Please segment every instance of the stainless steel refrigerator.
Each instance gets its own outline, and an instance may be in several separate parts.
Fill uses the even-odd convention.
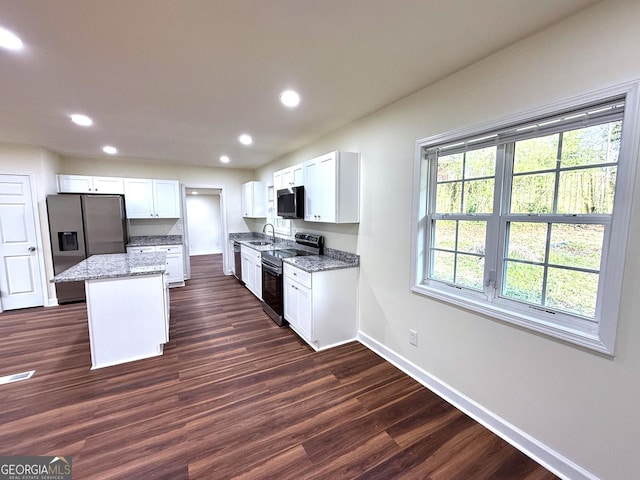
[[[47,205],[54,272],[58,274],[92,255],[114,253],[125,253],[127,239],[124,197],[120,195],[95,195],[61,194],[47,196]],[[58,303],[66,303],[85,300],[84,282],[56,283]]]

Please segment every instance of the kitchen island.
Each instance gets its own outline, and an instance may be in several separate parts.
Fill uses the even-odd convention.
[[[166,253],[149,253],[147,254],[118,254],[94,255],[54,277],[52,283],[84,281],[85,285],[92,364],[92,369],[96,369],[160,355],[163,353],[163,346],[169,339],[169,296],[165,272],[166,268]]]

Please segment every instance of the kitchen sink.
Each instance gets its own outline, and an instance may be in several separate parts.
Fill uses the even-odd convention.
[[[258,246],[263,246],[270,245],[273,243],[269,241],[251,241],[247,243]]]

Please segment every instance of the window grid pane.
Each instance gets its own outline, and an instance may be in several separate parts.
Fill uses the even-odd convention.
[[[475,220],[470,221],[464,220],[433,220],[432,225],[432,246],[430,250],[430,265],[428,278],[455,285],[482,291],[484,280],[484,271],[485,245],[487,222]]]
[[[507,222],[505,253],[501,296],[512,299],[584,317],[591,320],[595,319],[595,311],[601,254],[604,240],[604,224],[554,223],[529,222],[524,221]],[[570,281],[572,285],[563,285],[562,281]]]

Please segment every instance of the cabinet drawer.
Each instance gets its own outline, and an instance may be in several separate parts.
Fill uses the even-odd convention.
[[[250,247],[245,245],[241,245],[241,251],[243,255],[245,255],[253,260],[261,263],[261,260],[262,256],[261,252]]]
[[[156,250],[157,252],[170,253],[182,253],[182,246],[180,245],[173,245],[169,246],[156,246]]]
[[[283,271],[285,276],[299,283],[308,288],[311,288],[311,273],[302,270],[292,266],[284,262],[284,267]]]
[[[127,247],[127,253],[155,253],[156,251],[156,247],[152,246],[141,246],[139,247]]]

